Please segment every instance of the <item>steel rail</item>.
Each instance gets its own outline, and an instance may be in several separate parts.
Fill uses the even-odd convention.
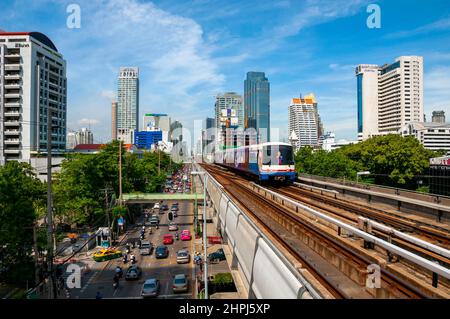
[[[376,237],[337,219],[329,216],[323,213],[321,213],[305,205],[299,203],[285,196],[272,191],[254,183],[250,183],[254,186],[293,205],[305,210],[312,214],[338,226],[353,234],[355,234],[367,241],[375,244],[410,261],[446,278],[450,280],[450,270],[444,267],[408,251],[381,239]]]

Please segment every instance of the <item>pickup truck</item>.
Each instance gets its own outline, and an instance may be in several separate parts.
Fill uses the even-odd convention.
[[[153,245],[148,241],[143,241],[141,242],[140,251],[140,255],[150,255],[152,251]]]

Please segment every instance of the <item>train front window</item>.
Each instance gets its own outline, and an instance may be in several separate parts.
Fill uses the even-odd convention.
[[[294,165],[292,147],[283,145],[273,145],[269,146],[264,146],[263,149],[262,161],[263,165]]]

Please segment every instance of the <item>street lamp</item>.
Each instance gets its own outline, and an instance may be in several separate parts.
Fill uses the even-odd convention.
[[[358,183],[359,176],[368,175],[372,174],[368,171],[365,171],[361,172],[357,172],[356,178],[357,176],[356,182]]]
[[[204,261],[204,272],[205,294],[205,299],[208,299],[208,276],[207,257],[207,235],[206,237],[207,232],[206,227],[207,229],[206,220],[206,173],[204,172],[198,171],[194,171],[190,173],[192,174],[190,175],[203,175],[204,202],[203,205],[203,229]]]

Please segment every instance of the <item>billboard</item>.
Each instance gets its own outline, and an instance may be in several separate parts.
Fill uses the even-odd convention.
[[[221,111],[220,122],[220,126],[223,128],[237,128],[239,124],[239,119],[237,110],[228,108],[226,109],[222,109]]]

